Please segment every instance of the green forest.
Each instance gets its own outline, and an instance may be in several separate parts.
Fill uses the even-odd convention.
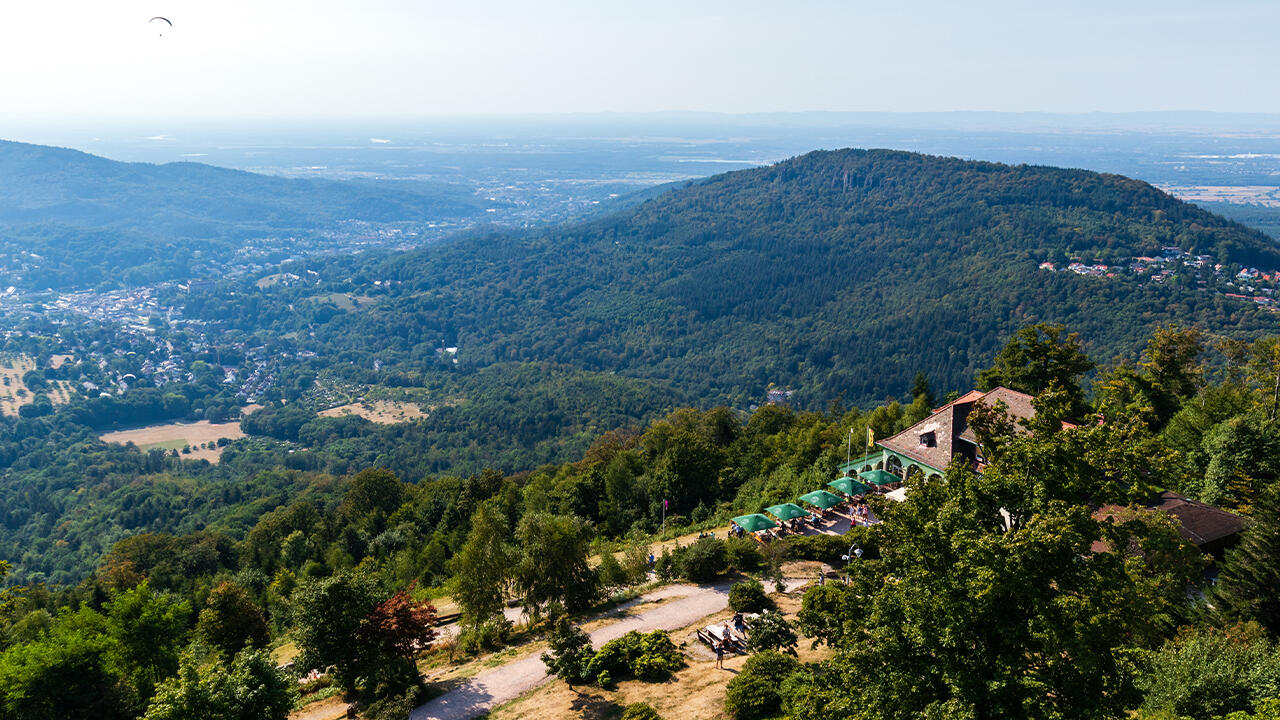
[[[1280,269],[1280,251],[1272,239],[1132,179],[1078,170],[984,163],[890,151],[844,150],[812,153],[768,167],[728,173],[686,185],[603,219],[540,231],[474,234],[416,251],[308,263],[321,282],[289,288],[229,284],[179,298],[191,317],[234,332],[297,337],[296,346],[352,363],[375,385],[440,369],[440,349],[455,346],[460,372],[504,362],[549,362],[663,383],[700,402],[746,407],[760,398],[769,383],[795,390],[793,403],[817,410],[838,397],[850,404],[877,403],[900,392],[922,368],[946,388],[966,385],[1012,331],[1037,321],[1062,323],[1082,333],[1097,357],[1135,356],[1153,327],[1171,320],[1245,338],[1276,330],[1276,316],[1258,307],[1204,291],[1191,280],[1143,284],[1131,278],[1103,279],[1037,271],[1039,262],[1114,262],[1171,248],[1209,257],[1232,272],[1242,266]],[[318,299],[332,292],[363,293],[377,302],[346,312]]]
[[[542,621],[521,632],[551,633],[553,668],[667,674],[665,640],[638,636],[588,657],[573,637],[573,618],[646,576],[649,549],[665,518],[668,532],[724,525],[728,518],[824,485],[847,455],[847,438],[889,435],[927,416],[941,399],[920,376],[909,403],[815,413],[766,404],[748,415],[728,408],[677,409],[636,431],[603,432],[576,458],[510,474],[495,470],[406,481],[384,467],[339,474],[274,466],[233,485],[189,473],[195,466],[122,449],[106,456],[70,436],[49,439],[71,449],[51,463],[86,458],[72,473],[99,468],[134,480],[100,499],[102,518],[169,511],[194,527],[129,535],[114,542],[79,583],[21,583],[4,591],[0,718],[181,718],[193,708],[217,707],[217,717],[282,717],[295,701],[294,684],[263,653],[281,641],[297,644],[299,669],[333,667],[325,683],[362,701],[369,717],[388,717],[430,695],[417,663],[438,661],[432,599],[447,593],[459,604],[463,631],[448,653],[476,653],[516,641],[518,632],[500,614],[511,600]],[[974,423],[991,463],[981,476],[958,464],[942,480],[911,480],[905,503],[872,502],[883,523],[854,533],[867,554],[847,569],[851,582],[808,589],[795,629],[777,628],[781,650],[796,632],[835,649],[833,659],[805,666],[760,647],[746,680],[731,682],[728,702],[735,717],[914,717],[1173,718],[1270,717],[1280,696],[1280,611],[1274,591],[1280,579],[1280,434],[1280,337],[1218,341],[1195,329],[1161,325],[1134,361],[1096,365],[1079,336],[1041,324],[1015,332],[978,380],[1036,394],[1037,417],[1018,428],[996,408]],[[1240,545],[1220,559],[1210,584],[1207,562],[1167,518],[1133,509],[1116,521],[1091,514],[1100,503],[1134,507],[1165,488],[1237,511],[1251,519]],[[729,572],[769,579],[776,568],[750,541],[709,538],[657,559],[658,576],[703,582]],[[840,564],[846,538],[786,540],[788,555]],[[603,550],[622,558],[593,565],[588,557]]]
[[[1183,269],[1161,281],[1040,271],[1041,263],[1111,263],[1178,250],[1230,279],[1243,268],[1280,269],[1280,250],[1269,237],[1126,178],[1075,170],[980,163],[898,152],[842,150],[689,183],[610,215],[564,227],[472,233],[416,250],[312,259],[199,286],[165,285],[145,330],[124,334],[107,324],[26,317],[12,326],[2,349],[35,365],[14,384],[33,401],[0,420],[0,718],[282,718],[305,695],[355,698],[368,718],[397,717],[437,691],[421,669],[546,637],[549,668],[575,683],[668,676],[677,669],[669,637],[639,633],[597,650],[583,644],[581,619],[650,581],[739,579],[744,596],[776,580],[784,557],[841,566],[851,541],[866,551],[841,583],[809,589],[794,627],[779,617],[730,691],[726,711],[736,717],[1217,719],[1273,718],[1280,703],[1280,547],[1280,323],[1263,305],[1211,292]],[[989,463],[981,476],[959,466],[937,481],[910,480],[906,503],[872,503],[884,523],[832,540],[794,538],[763,554],[750,540],[708,538],[647,561],[655,540],[725,526],[731,518],[824,486],[853,451],[849,438],[891,437],[966,390],[1000,385],[1036,395],[1037,419],[1020,427],[996,410],[974,421]],[[1241,544],[1211,565],[1166,519],[1136,509],[1164,489],[1227,509],[1250,520]],[[224,445],[217,465],[170,450],[103,443],[100,432],[167,421],[239,421],[247,436]],[[364,399],[416,403],[425,417],[387,424],[317,412]],[[104,249],[134,231],[86,211],[86,230],[29,229],[58,247],[100,231]],[[107,166],[106,189],[128,193],[135,173],[184,173],[191,168]],[[121,267],[107,261],[78,266],[60,282],[112,284]],[[805,664],[784,652],[799,633],[835,655]],[[301,685],[269,653],[296,648],[295,671],[332,670]],[[460,634],[441,635],[435,601],[457,604]],[[532,621],[513,627],[501,611],[519,605]],[[1103,503],[1127,508],[1118,522],[1092,513]],[[253,211],[235,191],[224,219]],[[331,187],[334,202],[363,203],[350,188]],[[153,381],[163,361],[182,369]],[[73,390],[55,404],[55,383]]]

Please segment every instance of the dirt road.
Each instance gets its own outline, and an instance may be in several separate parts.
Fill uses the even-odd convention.
[[[539,654],[535,653],[476,675],[458,687],[417,708],[410,716],[410,720],[468,720],[484,714],[492,708],[522,695],[550,679]],[[672,630],[685,627],[702,618],[727,608],[729,582],[708,586],[676,585],[665,586],[641,597],[640,604],[666,599],[665,603],[599,628],[590,634],[593,644],[597,647],[630,631]],[[801,586],[806,580],[788,579],[788,590]]]

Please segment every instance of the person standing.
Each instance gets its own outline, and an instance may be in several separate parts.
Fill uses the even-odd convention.
[[[726,641],[723,637],[715,643],[716,663],[716,669],[723,669],[723,663],[726,646]]]

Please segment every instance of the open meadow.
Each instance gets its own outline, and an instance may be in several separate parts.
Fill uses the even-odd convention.
[[[183,458],[208,460],[212,463],[218,463],[223,448],[217,446],[217,441],[222,438],[233,440],[245,437],[239,422],[214,424],[206,420],[186,423],[168,423],[106,433],[100,436],[103,441],[123,444],[132,443],[145,452],[152,449],[178,450]],[[189,453],[180,453],[186,447],[192,448]]]

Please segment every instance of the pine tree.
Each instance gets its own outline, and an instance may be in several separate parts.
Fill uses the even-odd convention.
[[[1272,485],[1259,496],[1254,506],[1253,522],[1244,533],[1240,544],[1226,555],[1214,594],[1219,611],[1233,619],[1258,621],[1273,635],[1280,634],[1280,564],[1280,485]]]

